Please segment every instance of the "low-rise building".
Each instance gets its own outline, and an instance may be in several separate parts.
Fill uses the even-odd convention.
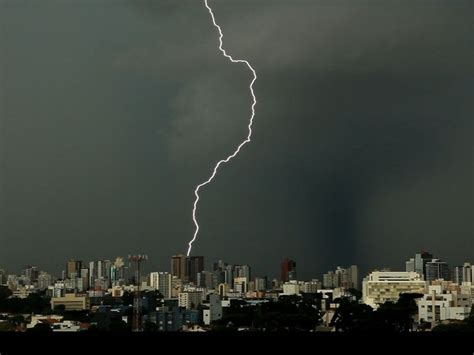
[[[55,310],[55,307],[63,305],[67,311],[75,311],[86,310],[90,309],[90,302],[89,298],[87,294],[79,294],[72,293],[64,295],[66,296],[62,297],[53,297],[51,300],[51,308]]]
[[[427,286],[421,275],[416,272],[403,272],[381,271],[376,271],[369,274],[368,277],[363,280],[363,302],[371,307],[376,308],[380,305],[388,301],[395,302],[398,300],[401,293],[425,293]]]

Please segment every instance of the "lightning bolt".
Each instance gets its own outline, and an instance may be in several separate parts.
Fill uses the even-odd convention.
[[[214,27],[216,27],[219,33],[219,49],[222,53],[224,57],[228,58],[233,63],[244,63],[253,74],[253,78],[249,86],[249,87],[253,100],[251,107],[251,114],[248,126],[248,130],[249,132],[247,138],[243,141],[240,144],[233,153],[226,158],[217,162],[210,177],[205,181],[197,186],[194,191],[195,197],[193,208],[192,216],[195,226],[195,230],[193,238],[189,243],[187,254],[188,257],[191,252],[193,242],[196,240],[199,230],[199,225],[196,216],[197,206],[200,198],[199,193],[200,189],[211,182],[214,178],[219,168],[222,164],[227,163],[236,156],[238,155],[242,147],[251,141],[253,120],[255,115],[255,106],[257,102],[254,92],[253,86],[257,78],[256,72],[247,60],[237,59],[233,59],[223,48],[223,33],[220,26],[216,22],[214,14],[211,7],[208,4],[208,0],[204,0],[205,5],[208,10],[212,20]]]

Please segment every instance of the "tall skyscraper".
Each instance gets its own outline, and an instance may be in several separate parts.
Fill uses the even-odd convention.
[[[51,274],[45,272],[41,272],[38,277],[38,288],[43,291],[44,290],[48,288],[48,287],[52,285],[53,281],[52,275],[49,275]]]
[[[358,278],[359,280],[358,267],[357,265],[351,265],[347,270],[347,287],[350,288],[359,289]]]
[[[262,277],[256,277],[255,280],[255,290],[258,291],[265,291],[267,288],[268,280],[266,276]]]
[[[290,280],[291,275],[291,279],[295,280],[296,278],[296,262],[290,259],[287,258],[282,261],[281,266],[281,278],[280,276],[281,281],[286,282]]]
[[[69,278],[77,277],[80,275],[80,271],[82,267],[82,261],[72,259],[68,261],[66,267],[66,277]]]
[[[39,274],[39,270],[38,267],[34,266],[27,266],[23,271],[23,275],[30,279],[31,282],[33,283],[37,281],[38,279]]]
[[[474,281],[474,266],[469,263],[464,263],[463,266],[455,266],[452,271],[452,281],[460,285],[464,282],[469,282],[473,283]]]
[[[426,263],[425,267],[426,273],[426,282],[427,280],[430,285],[432,281],[437,279],[450,280],[450,275],[448,265],[447,263],[439,259],[432,259],[431,261]]]
[[[427,252],[420,252],[422,253],[417,253],[415,256],[415,272],[419,272],[418,273],[426,278],[426,263],[432,260],[433,259],[433,255]]]
[[[97,266],[96,262],[92,261],[90,261],[89,264],[89,286],[92,287],[93,287],[97,278]]]
[[[197,281],[197,274],[202,272],[204,269],[204,257],[202,256],[192,256],[187,258],[188,268],[188,273],[189,281],[195,283],[196,285]]]
[[[172,277],[170,273],[166,272],[154,272],[150,273],[150,286],[155,289],[159,291],[164,297],[168,299],[171,298],[172,294]]]
[[[235,265],[234,268],[234,280],[235,282],[235,278],[246,278],[248,283],[251,279],[251,269],[249,265]]]
[[[172,276],[174,276],[180,279],[184,282],[184,281],[188,281],[188,267],[187,258],[184,254],[179,254],[177,255],[172,256],[171,261],[171,272]]]

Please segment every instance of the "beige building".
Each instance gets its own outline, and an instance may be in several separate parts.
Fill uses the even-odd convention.
[[[427,286],[421,275],[416,272],[402,272],[380,271],[376,271],[369,274],[363,281],[363,299],[364,303],[374,308],[388,301],[396,302],[398,300],[401,293],[425,293]]]
[[[90,309],[90,302],[89,297],[85,294],[77,294],[72,293],[64,295],[66,296],[62,297],[53,297],[51,300],[51,308],[54,310],[56,306],[65,305],[65,310],[70,311],[75,311],[86,310]]]
[[[179,307],[184,307],[187,309],[195,309],[202,303],[203,297],[203,293],[199,291],[185,291],[187,292],[183,292],[179,293],[178,298],[178,303]]]

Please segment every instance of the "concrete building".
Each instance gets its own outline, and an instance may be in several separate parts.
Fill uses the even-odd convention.
[[[362,288],[363,296],[363,302],[371,307],[376,308],[380,305],[388,301],[396,302],[398,300],[400,293],[425,293],[426,289],[426,282],[422,280],[421,275],[415,272],[400,272],[376,271],[369,274],[367,278],[364,279]]]
[[[220,283],[218,287],[218,291],[220,296],[223,297],[227,296],[227,295],[230,291],[230,285],[226,283]]]
[[[197,286],[209,288],[207,289],[214,289],[217,284],[217,276],[218,276],[215,272],[207,271],[203,270],[203,271],[197,273]]]
[[[313,279],[312,281],[306,282],[303,283],[300,288],[301,292],[308,293],[317,293],[318,290],[322,288],[322,283],[317,280]]]
[[[80,276],[80,271],[82,267],[82,261],[72,259],[68,261],[66,265],[66,277],[69,278],[78,277],[79,274]]]
[[[465,294],[470,294],[473,300],[474,300],[474,283],[470,282],[463,282],[460,286],[460,293]]]
[[[342,287],[346,289],[351,288],[359,289],[359,282],[358,269],[357,265],[352,265],[347,268],[343,268],[338,266],[335,271],[329,271],[323,275],[323,287],[328,289],[333,288]]]
[[[464,263],[464,265],[460,266],[455,266],[452,271],[452,281],[460,285],[464,282],[474,282],[474,266],[469,263]]]
[[[166,272],[153,272],[151,273],[150,274],[150,284],[151,288],[160,291],[160,292],[164,297],[165,298],[171,298],[172,296],[172,277],[170,273]]]
[[[283,285],[283,291],[282,295],[299,295],[300,293],[300,286],[298,282],[294,281],[288,281],[290,282],[285,282]]]
[[[234,280],[234,289],[236,292],[244,294],[248,292],[248,283],[249,281],[247,277],[235,277]]]
[[[200,323],[201,319],[199,311],[195,310],[183,310],[176,307],[171,308],[166,307],[162,307],[158,312],[152,312],[149,317],[149,321],[156,323],[159,331],[174,331],[172,332],[183,330],[183,327],[192,325]]]
[[[266,276],[264,277],[256,277],[255,280],[255,290],[258,291],[265,291],[267,288],[268,280]]]
[[[249,265],[235,265],[234,268],[234,280],[235,282],[235,278],[246,278],[248,283],[251,279],[251,269]]]
[[[203,297],[203,293],[200,291],[185,291],[187,292],[183,292],[179,293],[178,298],[178,303],[179,307],[183,307],[187,309],[195,309],[202,303]]]
[[[215,294],[210,294],[209,297],[209,301],[205,304],[209,307],[203,311],[203,318],[204,324],[209,325],[214,321],[222,318],[222,304],[219,295]]]
[[[414,271],[421,275],[422,275],[423,279],[426,280],[426,263],[432,260],[433,259],[433,255],[425,251],[415,254],[415,269]]]
[[[87,294],[80,294],[68,293],[63,297],[53,297],[51,300],[51,309],[56,309],[54,308],[64,304],[65,310],[70,311],[75,311],[86,310],[90,309],[90,302],[89,298]]]
[[[469,317],[472,305],[472,298],[471,294],[461,294],[454,292],[443,290],[441,285],[433,285],[430,286],[427,294],[417,301],[418,307],[418,313],[419,321],[431,322],[433,326],[440,321],[449,320],[463,320]]]
[[[34,266],[27,266],[23,271],[23,275],[26,277],[33,283],[37,282],[38,277],[39,275],[39,271],[38,267]]]
[[[51,274],[45,272],[41,272],[38,277],[38,289],[40,290],[44,290],[48,289],[48,287],[52,285],[53,279]]]
[[[411,258],[410,260],[406,261],[405,265],[405,271],[408,272],[415,272],[415,258]]]

